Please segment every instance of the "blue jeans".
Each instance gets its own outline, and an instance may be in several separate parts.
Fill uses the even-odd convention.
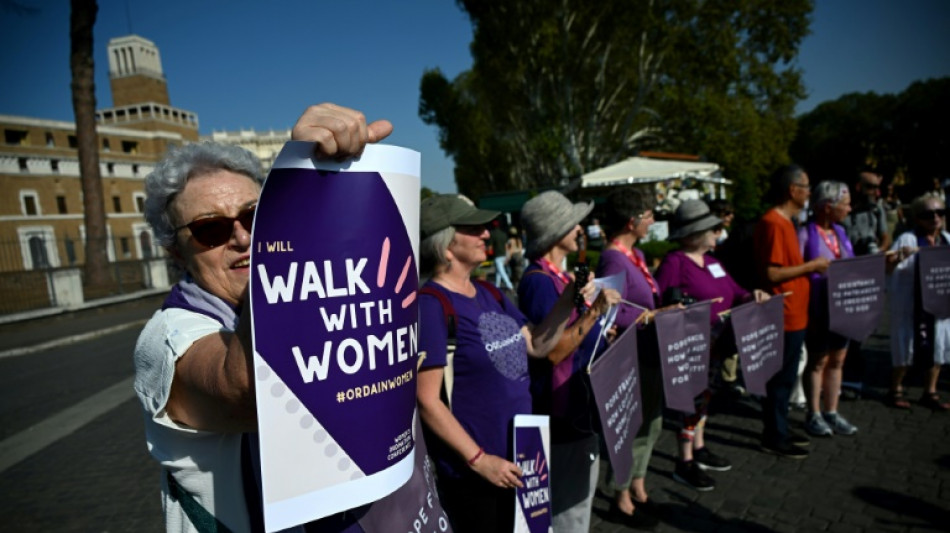
[[[784,442],[789,436],[788,418],[789,400],[797,379],[797,369],[802,351],[806,330],[786,331],[784,335],[784,350],[782,367],[766,384],[767,394],[762,404],[763,428],[763,443],[774,445]]]

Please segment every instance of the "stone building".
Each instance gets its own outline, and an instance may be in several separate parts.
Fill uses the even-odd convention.
[[[157,46],[150,41],[134,35],[110,39],[107,50],[113,106],[96,112],[100,167],[110,242],[108,253],[112,261],[144,259],[161,254],[142,215],[144,200],[144,178],[169,147],[198,140],[198,119],[196,113],[171,106]],[[3,142],[0,146],[0,227],[0,272],[23,271],[82,265],[85,236],[75,123],[29,117],[0,115]]]
[[[209,136],[202,136],[201,140],[213,141],[219,143],[239,146],[251,152],[261,160],[262,169],[265,174],[270,170],[274,161],[285,143],[291,140],[291,129],[259,132],[253,129],[242,129],[237,131],[215,131]]]

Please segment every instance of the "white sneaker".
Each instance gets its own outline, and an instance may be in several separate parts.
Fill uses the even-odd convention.
[[[806,418],[805,429],[808,434],[818,437],[827,437],[832,436],[833,432],[832,428],[828,424],[822,416],[817,413],[812,413]]]
[[[830,428],[835,434],[848,436],[856,434],[858,432],[858,428],[849,422],[839,414],[835,412],[831,412],[827,413],[823,413],[822,416]]]

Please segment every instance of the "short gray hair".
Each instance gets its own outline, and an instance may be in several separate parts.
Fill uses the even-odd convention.
[[[814,197],[812,201],[815,208],[820,208],[827,204],[830,205],[835,205],[843,199],[845,194],[850,194],[848,187],[845,183],[837,181],[822,181],[815,186],[813,191]]]
[[[453,241],[456,233],[454,226],[450,226],[434,233],[420,242],[420,272],[422,276],[431,277],[441,267],[448,265],[449,261],[446,257],[446,251]]]
[[[260,161],[248,151],[237,146],[220,144],[211,142],[203,142],[171,148],[145,180],[145,189],[146,193],[144,217],[151,227],[158,244],[167,247],[174,243],[174,227],[169,215],[169,207],[174,199],[184,188],[189,179],[221,170],[226,170],[244,175],[258,183],[263,182]]]

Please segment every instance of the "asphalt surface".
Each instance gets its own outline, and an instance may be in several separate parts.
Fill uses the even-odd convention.
[[[131,351],[141,325],[161,303],[160,296],[115,305],[0,326],[0,455],[7,454],[8,444],[20,438],[36,448],[0,472],[0,531],[163,531],[158,488],[159,470],[146,451],[140,407],[131,392],[108,404],[96,395],[132,376]],[[910,412],[891,409],[881,404],[889,370],[886,325],[866,343],[863,350],[867,387],[861,401],[843,401],[839,411],[860,428],[857,436],[812,439],[811,456],[800,462],[768,455],[757,450],[761,426],[755,401],[716,399],[706,432],[709,448],[733,461],[732,471],[711,473],[717,482],[715,491],[699,493],[672,480],[676,445],[671,426],[665,429],[649,466],[647,489],[661,512],[661,523],[654,531],[788,532],[797,531],[873,532],[950,531],[950,415],[915,406]],[[71,407],[93,403],[103,411],[75,429],[66,428],[48,444],[35,435],[44,421],[60,422]],[[634,531],[608,519],[609,496],[601,489],[595,500],[591,532]],[[914,400],[921,394],[919,371],[908,377],[908,396]],[[939,390],[947,397],[950,384],[944,371]],[[791,421],[799,430],[805,414],[792,412]],[[59,340],[49,348],[33,351],[23,349]],[[95,336],[96,331],[112,329],[112,333]],[[602,464],[602,485],[607,471]],[[8,355],[18,349],[23,355]]]

